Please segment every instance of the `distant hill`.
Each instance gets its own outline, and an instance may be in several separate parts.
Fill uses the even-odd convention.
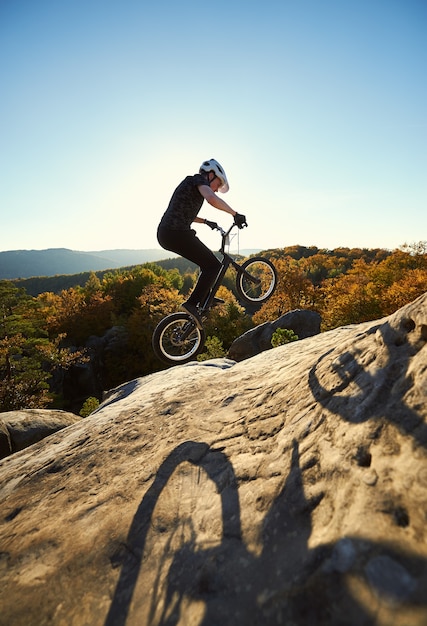
[[[160,249],[120,249],[84,252],[61,248],[53,248],[42,250],[20,250],[0,252],[0,279],[9,279],[13,280],[37,277],[49,277],[59,275],[78,274],[83,272],[98,271],[118,268],[151,262],[155,262],[170,258],[176,258],[176,254]],[[257,250],[241,250],[240,254],[245,257],[258,251]]]
[[[112,269],[125,266],[136,265],[152,261],[158,261],[166,257],[177,256],[160,249],[132,250],[123,249],[111,250],[105,250],[97,252],[83,252],[62,248],[54,248],[42,250],[21,250],[0,252],[0,279],[12,279],[73,274],[89,271]]]

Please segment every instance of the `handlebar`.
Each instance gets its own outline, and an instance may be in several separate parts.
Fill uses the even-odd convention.
[[[223,238],[230,234],[231,230],[235,227],[241,229],[248,226],[246,218],[243,214],[235,213],[234,216],[234,221],[227,232],[215,222],[210,221],[205,219],[204,222],[207,225],[213,230],[218,230]]]
[[[229,235],[233,228],[237,228],[237,224],[233,223],[232,224],[228,230],[226,232],[221,226],[217,225],[216,224],[215,230],[218,230],[223,238],[224,238]]]
[[[234,228],[238,228],[237,224],[233,223],[232,223],[228,230],[224,230],[221,226],[217,225],[215,226],[214,230],[218,230],[221,235],[221,244],[220,251],[223,255],[225,251],[225,247],[229,245],[230,241],[229,240],[229,236],[231,232]]]

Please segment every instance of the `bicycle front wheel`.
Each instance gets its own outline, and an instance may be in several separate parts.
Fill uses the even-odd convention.
[[[170,315],[161,320],[153,332],[152,341],[152,345],[154,352],[159,359],[168,364],[182,364],[191,361],[203,348],[205,341],[205,333],[204,329],[199,329],[190,314],[177,312]]]
[[[277,282],[277,272],[272,262],[266,258],[258,257],[253,257],[245,261],[240,267],[241,268],[238,274],[236,286],[237,292],[240,298],[249,303],[261,303],[266,301],[274,292]]]

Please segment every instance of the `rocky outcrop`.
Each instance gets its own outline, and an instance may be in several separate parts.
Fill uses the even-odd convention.
[[[0,413],[0,458],[3,458],[13,453],[21,450],[66,427],[81,421],[81,418],[71,413],[59,410],[28,409]]]
[[[230,347],[228,354],[230,358],[236,361],[241,361],[256,355],[264,351],[272,349],[271,339],[274,333],[277,329],[285,329],[292,330],[299,339],[304,339],[320,333],[321,317],[317,312],[308,310],[298,310],[288,312],[272,322],[266,322],[248,331],[234,340]]]
[[[270,350],[238,364],[231,360],[215,360],[172,368],[128,383],[112,391],[100,408],[86,419],[0,462],[0,606],[0,623],[10,626],[84,624],[109,626],[132,625],[224,625],[423,626],[427,623],[427,547],[426,534],[427,444],[427,295],[387,318],[324,333]]]
[[[118,360],[126,353],[126,347],[127,339],[125,327],[115,326],[106,331],[103,336],[90,336],[83,347],[85,360],[66,369],[57,368],[50,382],[50,391],[61,396],[63,400],[63,406],[69,411],[79,414],[84,403],[90,396],[100,400],[103,396],[105,388],[105,373],[104,366],[106,357],[112,356]],[[82,350],[80,346],[68,344],[67,338],[65,345],[71,352]]]

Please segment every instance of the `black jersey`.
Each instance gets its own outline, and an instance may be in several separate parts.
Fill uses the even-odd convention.
[[[188,230],[199,212],[204,200],[198,189],[199,185],[209,185],[207,178],[199,173],[192,176],[187,176],[178,186],[175,190],[172,196],[167,209],[161,219],[160,226],[175,230]]]

